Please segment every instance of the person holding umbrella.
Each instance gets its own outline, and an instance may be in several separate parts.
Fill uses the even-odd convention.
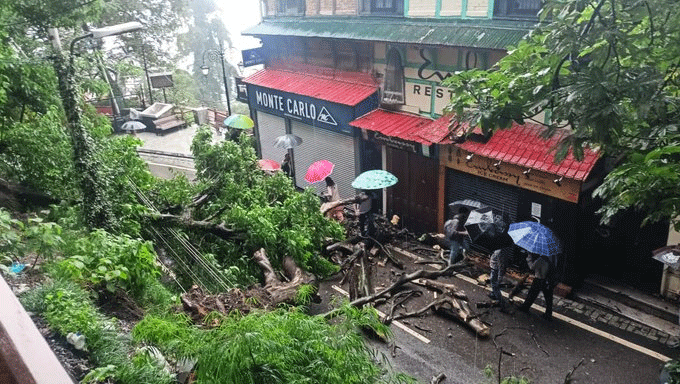
[[[528,221],[510,224],[508,234],[516,245],[528,251],[527,263],[534,274],[534,279],[524,302],[518,309],[527,313],[540,292],[543,293],[546,304],[546,308],[543,318],[547,320],[552,320],[553,291],[556,284],[556,274],[557,257],[562,251],[561,243],[551,230],[538,222]]]
[[[460,207],[454,217],[446,222],[444,227],[446,237],[450,240],[451,246],[450,245],[449,266],[465,259],[465,253],[468,248],[468,232],[464,226],[470,210],[466,207]]]
[[[327,188],[328,202],[340,201],[340,198],[337,186],[331,177],[327,176],[325,180]],[[329,211],[328,214],[329,216],[339,222],[344,221],[343,206],[337,206]]]
[[[359,227],[361,236],[366,237],[374,237],[376,229],[375,227],[373,215],[377,212],[377,205],[374,201],[377,197],[374,191],[370,190],[365,190],[361,193],[364,193],[368,195],[368,199],[362,201],[359,205]]]
[[[290,154],[286,153],[284,157],[283,161],[281,164],[281,170],[286,176],[291,177],[292,175],[292,170],[290,160],[291,162]]]
[[[398,178],[389,172],[382,170],[370,170],[358,175],[351,184],[353,188],[361,190],[370,197],[369,199],[362,202],[359,207],[359,228],[362,236],[372,237],[375,233],[375,228],[373,220],[373,214],[377,213],[379,208],[376,202],[378,197],[375,191],[395,185],[398,181]]]
[[[534,274],[534,278],[526,298],[522,305],[517,309],[524,312],[528,312],[533,303],[538,296],[539,292],[542,292],[546,303],[545,311],[542,317],[547,320],[552,320],[553,292],[555,285],[555,267],[551,261],[546,257],[533,253],[529,253],[527,257],[527,263]]]

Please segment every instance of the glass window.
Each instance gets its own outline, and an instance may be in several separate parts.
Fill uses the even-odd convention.
[[[305,7],[305,0],[278,0],[277,7],[277,13],[280,15],[304,15]]]
[[[388,53],[387,62],[383,87],[382,104],[398,105],[405,103],[404,90],[404,76],[403,67],[401,61],[401,56],[398,50],[392,48]]]
[[[403,4],[404,0],[361,0],[361,12],[371,14],[395,15],[399,15],[403,13]]]

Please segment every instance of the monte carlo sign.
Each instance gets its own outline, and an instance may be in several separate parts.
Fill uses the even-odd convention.
[[[355,106],[348,106],[310,97],[248,84],[248,91],[249,105],[260,111],[300,121],[313,126],[339,132],[352,133],[352,128],[348,123],[360,114],[366,113],[375,102],[374,98],[367,99]]]

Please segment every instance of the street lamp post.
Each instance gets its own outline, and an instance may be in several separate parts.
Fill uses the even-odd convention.
[[[221,64],[223,81],[225,90],[227,105],[227,109],[228,115],[231,115],[231,111],[229,89],[228,81],[226,73],[225,65],[224,52],[221,40],[219,42],[219,50],[211,49],[207,49],[203,54],[203,60],[201,68],[202,74],[206,77],[209,73],[210,67],[206,65],[206,54],[209,60],[213,62],[219,60]]]
[[[111,203],[106,194],[105,184],[99,173],[99,163],[90,136],[82,121],[82,114],[79,103],[78,90],[75,84],[74,74],[73,51],[76,43],[86,38],[99,38],[116,35],[141,29],[142,25],[137,22],[132,22],[98,29],[94,29],[85,35],[74,38],[70,45],[69,57],[67,63],[62,52],[58,32],[55,28],[49,30],[55,52],[54,59],[54,65],[59,84],[59,90],[66,116],[68,130],[72,141],[74,164],[76,173],[80,178],[80,185],[83,201],[83,210],[87,225],[91,228],[98,228],[111,229],[114,225],[115,220],[111,208]]]

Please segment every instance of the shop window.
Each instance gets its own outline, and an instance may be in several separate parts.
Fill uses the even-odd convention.
[[[464,62],[463,61],[463,66],[466,70],[475,69],[487,69],[487,55],[485,52],[481,52],[473,50],[469,50],[464,52],[463,58]]]
[[[305,12],[305,0],[277,0],[277,14],[282,15],[303,16]]]
[[[335,43],[336,67],[341,70],[353,71],[357,70],[357,54],[355,45],[352,43],[344,41],[338,41]]]
[[[387,15],[402,16],[404,7],[404,0],[361,0],[361,9],[362,13],[371,14]]]
[[[373,43],[357,43],[356,49],[357,55],[357,70],[363,72],[370,72],[373,68],[373,58],[374,54]]]
[[[494,16],[499,18],[518,19],[524,19],[535,20],[542,6],[541,0],[496,0],[494,4]]]
[[[316,38],[306,39],[306,62],[312,65],[326,67],[333,67],[333,55],[331,42],[325,39]]]
[[[387,62],[384,79],[382,99],[382,104],[397,105],[401,105],[405,103],[404,90],[404,72],[401,60],[401,55],[397,49],[392,48],[388,53]]]

